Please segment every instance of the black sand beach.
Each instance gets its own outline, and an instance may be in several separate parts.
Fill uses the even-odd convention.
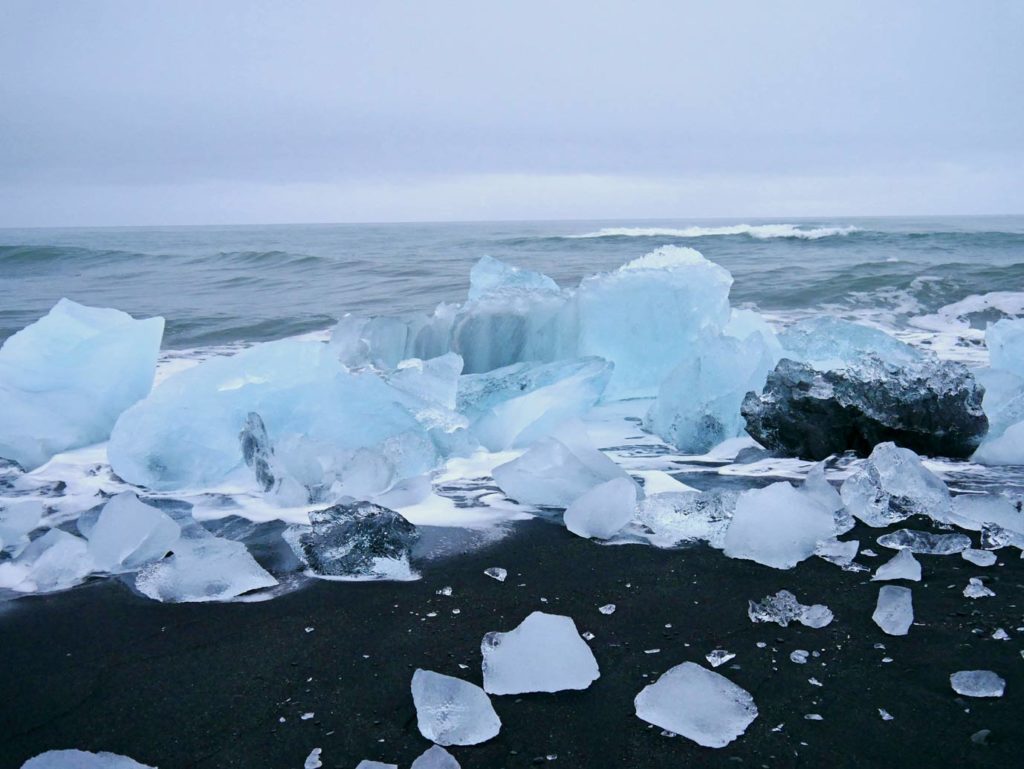
[[[600,546],[543,521],[529,521],[495,546],[423,565],[423,580],[411,583],[313,583],[299,591],[261,603],[162,605],[136,596],[115,581],[101,581],[62,594],[22,599],[0,608],[0,767],[14,767],[46,749],[110,750],[165,769],[185,767],[299,768],[313,747],[321,747],[323,766],[350,769],[365,758],[407,765],[430,745],[418,732],[409,684],[417,666],[480,683],[480,639],[489,630],[510,630],[534,609],[570,615],[581,632],[589,630],[602,675],[587,691],[492,698],[503,724],[500,736],[482,745],[450,749],[464,767],[679,767],[683,766],[866,767],[1018,766],[1024,672],[1020,651],[1022,563],[1013,549],[1001,551],[1000,564],[983,570],[955,556],[921,557],[925,581],[913,586],[916,623],[903,639],[885,636],[870,620],[879,584],[815,558],[785,572],[726,557],[705,547],[670,552],[641,546]],[[702,748],[683,738],[666,736],[634,716],[633,696],[665,670],[684,661],[700,662],[715,647],[738,655],[717,670],[752,693],[761,714],[741,737],[721,751]],[[826,602],[837,617],[826,629],[752,624],[746,602],[788,588],[804,603]],[[950,690],[949,673],[978,668],[995,670],[1007,680],[1006,695],[998,700],[966,700]],[[858,527],[852,534],[880,557],[857,559],[874,568],[892,554],[873,544],[880,531]],[[961,595],[970,576],[983,576],[997,596],[971,601]],[[795,648],[821,652],[803,665],[789,661]],[[491,565],[509,570],[502,584],[482,574]],[[996,627],[1006,628],[1011,641],[990,639]],[[619,607],[610,617],[597,612],[607,602]],[[895,718],[882,721],[880,707]],[[436,594],[451,585],[452,596]]]

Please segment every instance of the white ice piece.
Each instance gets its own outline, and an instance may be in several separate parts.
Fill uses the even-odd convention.
[[[433,745],[413,761],[410,769],[460,769],[460,764],[449,752],[439,745]]]
[[[485,575],[500,582],[504,582],[507,577],[507,570],[500,567],[490,567],[484,571]]]
[[[480,687],[460,679],[417,668],[413,676],[411,687],[420,732],[426,738],[442,746],[479,744],[497,735],[501,726],[500,720],[495,712],[488,696]]]
[[[947,555],[959,553],[971,546],[971,538],[959,533],[939,534],[928,532],[906,529],[899,529],[877,538],[877,542],[884,547],[900,550],[906,549],[916,554],[937,555]]]
[[[983,567],[991,566],[996,563],[997,557],[995,553],[991,551],[969,548],[961,552],[961,557],[965,560],[975,565]]]
[[[882,527],[899,522],[915,514],[922,514],[940,522],[948,522],[953,504],[945,483],[922,464],[920,458],[913,452],[890,443],[877,444],[864,464],[843,482],[840,491],[843,503],[851,514],[869,526]]]
[[[0,550],[20,551],[28,542],[28,534],[39,526],[45,510],[43,503],[37,500],[5,500],[0,507]]]
[[[748,601],[748,616],[753,623],[773,622],[783,627],[794,621],[812,628],[823,628],[832,622],[834,615],[828,607],[822,604],[802,605],[792,592],[780,589],[776,594],[768,596],[760,602]]]
[[[953,690],[960,695],[972,697],[991,697],[995,698],[1003,696],[1005,689],[1005,680],[1000,676],[992,671],[986,670],[970,670],[968,671],[961,671],[951,674],[950,681]]]
[[[97,570],[114,573],[133,570],[150,561],[162,558],[178,541],[180,534],[180,526],[163,512],[141,502],[133,492],[123,492],[107,502],[88,535],[90,552]]]
[[[67,589],[81,582],[96,568],[88,550],[88,545],[85,540],[58,529],[51,529],[31,542],[14,560],[0,563],[0,588],[7,588],[17,592],[52,592]]]
[[[314,748],[307,757],[304,762],[303,769],[320,769],[323,765],[321,760],[322,748]]]
[[[880,588],[875,611],[872,616],[873,621],[887,634],[897,636],[907,635],[914,618],[911,588],[887,585]]]
[[[983,582],[977,578],[969,578],[968,584],[963,591],[963,595],[968,598],[974,599],[988,597],[992,597],[996,595],[992,590],[985,586]]]
[[[628,477],[614,479],[598,485],[586,492],[570,504],[564,514],[564,522],[567,529],[581,537],[591,537],[599,539],[607,539],[613,536],[635,517],[637,509],[638,486],[634,481]]]
[[[921,566],[909,549],[901,549],[892,559],[878,567],[872,580],[877,581],[895,580],[899,579],[917,581],[921,581]]]
[[[52,750],[38,755],[22,764],[21,769],[156,769],[148,765],[145,765],[125,756],[107,752],[94,753],[80,750]]]

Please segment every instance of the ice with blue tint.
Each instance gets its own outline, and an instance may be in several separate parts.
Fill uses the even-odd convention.
[[[69,588],[79,583],[95,569],[94,563],[89,553],[87,541],[59,529],[51,529],[31,542],[14,560],[0,563],[0,588],[5,588],[18,592],[51,592]]]
[[[899,586],[886,585],[880,588],[875,609],[872,615],[872,620],[887,634],[897,636],[903,636],[907,634],[914,620],[912,593],[911,589]]]
[[[915,514],[927,516],[938,522],[948,522],[952,507],[951,497],[945,483],[923,465],[920,459],[913,451],[899,447],[890,442],[876,445],[865,463],[844,481],[840,490],[843,503],[851,514],[869,526],[882,527],[897,523]]]
[[[778,345],[770,329],[753,327],[749,318],[741,316],[740,321],[732,326],[738,337],[713,329],[704,329],[697,337],[692,348],[660,384],[657,400],[653,403],[645,418],[645,427],[683,451],[697,454],[706,452],[724,440],[744,434],[745,423],[739,409],[748,391],[761,391],[768,373],[774,368],[778,358]]]
[[[732,278],[728,271],[704,258],[699,252],[689,248],[665,246],[614,271],[583,279],[575,295],[576,314],[578,321],[578,354],[599,356],[615,363],[615,370],[605,396],[606,400],[656,395],[660,384],[685,357],[693,355],[703,328],[722,329],[730,320],[729,294]]]
[[[983,408],[989,419],[989,431],[985,440],[972,457],[974,461],[988,465],[1024,465],[1024,319],[1005,319],[989,326],[985,333],[991,368],[978,370],[977,376],[985,388]]]
[[[1024,465],[1024,419],[1010,426],[998,437],[986,439],[971,458],[975,461],[987,465]]]
[[[175,547],[181,532],[180,526],[163,512],[138,500],[133,492],[125,492],[112,498],[106,503],[88,534],[88,549],[97,570],[114,573],[133,570],[151,561],[160,559]]]
[[[164,326],[163,317],[136,320],[119,310],[84,306],[63,298],[44,317],[8,338],[0,349],[0,456],[15,461],[28,470],[41,466],[57,453],[106,440],[120,413],[146,396],[152,387]]]
[[[438,745],[433,745],[412,762],[410,769],[461,769],[459,762],[446,750]]]
[[[976,379],[985,389],[982,405],[989,422],[987,438],[991,440],[999,437],[1012,425],[1024,420],[1024,377],[1008,371],[991,368],[981,368],[974,371]]]
[[[21,769],[156,769],[125,756],[107,752],[96,753],[72,749],[47,751],[28,760],[22,765]]]
[[[229,357],[213,358],[167,379],[146,398],[124,413],[115,426],[108,449],[111,466],[119,476],[132,483],[160,490],[215,486],[239,470],[252,475],[244,465],[240,435],[251,412],[260,415],[274,449],[275,459],[307,488],[323,487],[365,498],[368,492],[382,493],[404,479],[420,475],[436,466],[437,453],[426,429],[400,401],[406,398],[373,373],[353,373],[342,367],[325,343],[286,340],[261,344]]]
[[[461,357],[453,353],[449,353],[425,361],[418,358],[407,359],[399,362],[395,369],[386,375],[385,379],[392,388],[409,396],[412,403],[424,406],[432,406],[451,411],[456,408],[461,375],[464,363]]]
[[[41,501],[31,499],[19,500],[4,500],[0,505],[0,551],[8,551],[16,554],[29,544],[28,534],[39,526],[44,513],[44,506]]]
[[[981,531],[986,524],[996,524],[1002,528],[1024,535],[1024,513],[1019,506],[1022,500],[996,494],[959,494],[952,499],[952,510],[950,521],[961,528],[973,531]]]
[[[866,356],[873,355],[887,362],[899,365],[910,365],[921,361],[927,355],[878,329],[826,316],[819,316],[797,322],[781,333],[779,339],[784,350],[783,357],[806,363],[819,370],[847,368]]]
[[[568,419],[581,417],[596,404],[605,390],[612,373],[612,365],[600,358],[584,358],[545,363],[518,363],[485,373],[462,376],[458,385],[458,411],[470,420],[470,429],[483,446],[492,451],[527,446],[550,432]]]
[[[471,301],[502,292],[525,292],[558,293],[561,289],[551,278],[543,274],[507,264],[490,256],[483,256],[470,270],[470,285],[468,297]]]
[[[578,422],[567,422],[550,435],[536,442],[521,456],[493,469],[494,481],[508,497],[521,503],[543,507],[566,508],[586,492],[598,485],[616,478],[630,479],[626,472],[606,455],[594,447],[582,424]]]
[[[499,734],[501,723],[486,692],[479,687],[466,681],[427,670],[417,669],[412,678],[411,688],[420,733],[429,740],[441,746],[462,745],[474,745],[488,740]]]
[[[591,489],[572,502],[565,511],[563,518],[566,528],[581,537],[604,539],[610,539],[635,517],[637,510],[639,488],[631,478],[614,478]]]
[[[989,326],[985,332],[986,347],[988,348],[991,368],[1008,372],[1024,378],[1024,319],[1003,319]]]

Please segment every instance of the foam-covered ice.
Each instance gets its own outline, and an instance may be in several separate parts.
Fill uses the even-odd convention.
[[[142,764],[128,757],[108,752],[100,752],[96,753],[78,750],[51,750],[31,758],[22,765],[21,769],[156,769],[150,766]]]
[[[872,579],[873,581],[904,580],[921,581],[921,565],[914,557],[910,549],[901,549],[894,557],[884,564],[878,567]]]
[[[582,537],[591,537],[599,539],[608,539],[618,532],[633,519],[637,511],[638,493],[638,486],[631,478],[614,478],[591,489],[572,502],[564,513],[564,522],[568,530]]]
[[[88,549],[97,570],[111,572],[131,571],[151,561],[161,558],[176,545],[181,531],[180,526],[163,512],[139,501],[134,492],[123,492],[106,503],[88,534]]]
[[[487,693],[479,687],[466,681],[427,670],[417,669],[413,676],[411,686],[419,730],[424,737],[439,745],[475,745],[493,738],[500,730],[501,722],[494,710]]]
[[[705,747],[722,748],[738,738],[756,718],[758,711],[751,694],[720,674],[691,662],[685,662],[670,669],[660,676],[656,682],[645,687],[636,697],[634,702],[637,716],[646,722],[687,738]]]
[[[876,446],[866,461],[843,482],[840,491],[843,502],[850,513],[869,526],[884,527],[904,520],[912,515],[920,514],[941,522],[947,522],[952,509],[950,494],[944,482],[924,466],[919,458],[914,452],[891,443],[881,443]]]
[[[498,695],[587,689],[600,675],[597,662],[589,646],[582,638],[570,617],[534,611],[514,629],[508,632],[491,632],[486,634],[481,644],[484,691]]]
[[[886,585],[880,588],[874,613],[871,618],[886,634],[897,636],[902,636],[907,634],[914,618],[912,592],[909,588],[890,585]]]
[[[119,310],[88,307],[62,298],[44,317],[9,337],[0,348],[0,456],[15,461],[28,470],[38,467],[60,452],[106,440],[121,412],[150,393],[164,327],[163,317],[137,320]]]

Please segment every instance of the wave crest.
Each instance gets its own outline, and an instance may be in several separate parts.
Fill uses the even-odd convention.
[[[652,237],[695,238],[717,236],[732,236],[743,235],[756,239],[790,238],[812,240],[836,236],[844,236],[861,230],[853,226],[839,226],[802,229],[793,224],[766,224],[760,225],[738,224],[718,227],[708,227],[694,226],[682,228],[650,227],[629,227],[603,228],[595,232],[569,236],[573,238]]]

